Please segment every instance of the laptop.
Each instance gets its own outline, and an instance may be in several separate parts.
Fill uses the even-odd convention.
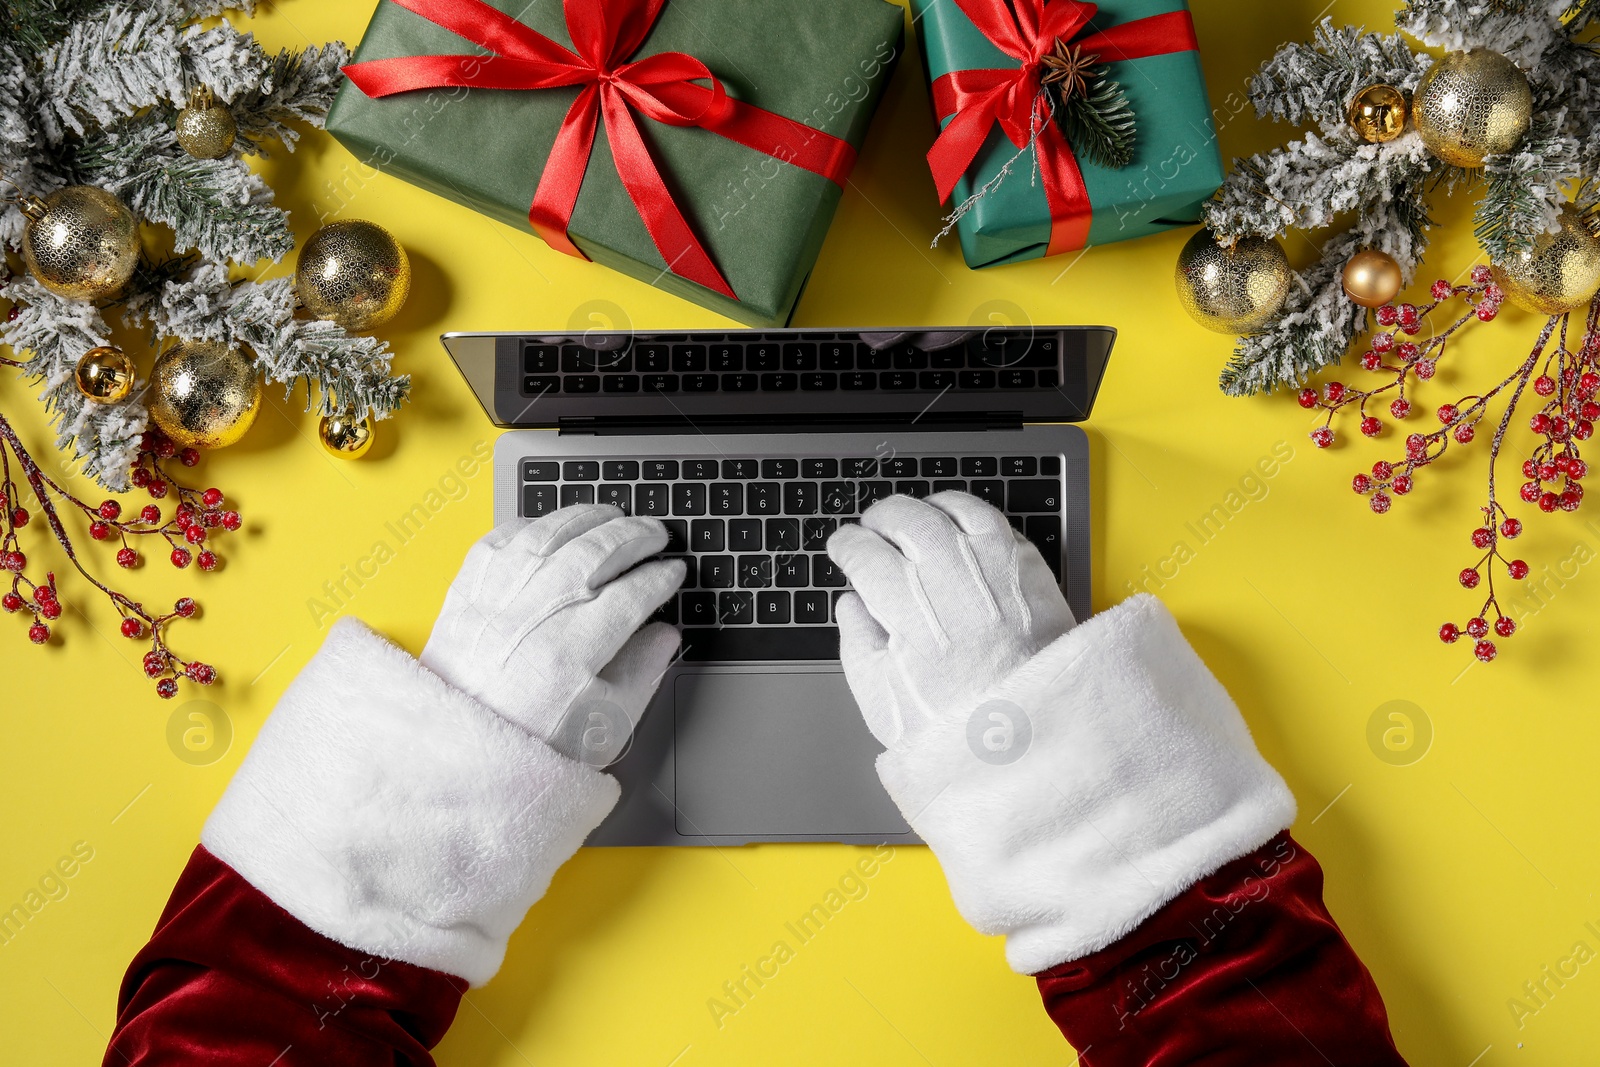
[[[662,519],[670,533],[666,554],[686,561],[686,583],[655,616],[681,628],[684,644],[622,756],[610,768],[622,784],[621,802],[587,842],[591,845],[725,845],[773,841],[914,842],[918,840],[881,786],[873,764],[881,748],[866,728],[840,669],[834,603],[849,586],[824,551],[828,535],[884,496],[962,489],[992,502],[1045,555],[1077,619],[1089,616],[1090,586],[1088,446],[1078,423],[1088,416],[1116,335],[1111,327],[1018,327],[937,331],[783,329],[606,333],[448,333],[441,340],[501,434],[494,458],[494,518],[536,517],[573,503],[598,501]]]

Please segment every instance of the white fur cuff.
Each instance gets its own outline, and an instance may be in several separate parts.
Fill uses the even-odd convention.
[[[204,846],[309,928],[352,948],[457,975],[479,986],[500,967],[508,937],[560,867],[613,807],[620,792],[613,778],[570,759],[437,678],[408,655],[351,618],[335,623],[322,648],[285,692],[201,833]]]
[[[879,756],[878,770],[889,793],[940,860],[960,913],[983,933],[1007,935],[1007,958],[1014,969],[1029,975],[1112,944],[1202,877],[1265,843],[1293,821],[1296,804],[1282,778],[1261,758],[1234,703],[1184,639],[1171,615],[1157,599],[1142,594],[1075,627],[1010,676],[973,712]]]

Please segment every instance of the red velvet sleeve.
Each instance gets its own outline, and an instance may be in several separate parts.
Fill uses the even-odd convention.
[[[1385,1067],[1404,1064],[1390,1034],[1385,1009],[1374,982],[1322,903],[1322,868],[1286,832],[1253,853],[1223,867],[1170,902],[1128,936],[1101,951],[1037,975],[1047,1012],[1080,1053],[1083,1067],[1258,1067],[1326,1067],[1330,1063]]]
[[[468,983],[459,978],[350,949],[313,932],[202,847],[197,847],[176,885],[152,937],[131,963],[120,990],[117,1025],[104,1061],[108,1067],[198,1062],[227,1067],[288,1067],[335,1064],[345,1067],[420,1067],[434,1063],[428,1050],[444,1036]]]

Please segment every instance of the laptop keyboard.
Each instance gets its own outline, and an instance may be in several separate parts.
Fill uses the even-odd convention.
[[[578,344],[524,343],[522,394],[532,398],[555,392],[569,395],[779,392],[1001,390],[1054,388],[1060,384],[1060,341],[1054,333],[1028,336],[991,330],[945,349],[923,350],[907,342],[878,350],[852,336],[808,334],[766,339],[753,332],[688,343],[634,339],[625,347],[607,351]]]
[[[686,660],[833,659],[839,654],[833,603],[849,588],[844,575],[825,553],[827,539],[841,523],[852,522],[875,501],[896,493],[920,498],[945,490],[967,491],[996,506],[1040,550],[1059,582],[1062,557],[1062,472],[1060,455],[898,455],[888,458],[726,457],[634,459],[524,459],[521,463],[520,514],[534,518],[578,502],[613,504],[627,513],[660,517],[670,533],[664,556],[683,559],[688,571],[681,590],[653,617],[683,627]]]

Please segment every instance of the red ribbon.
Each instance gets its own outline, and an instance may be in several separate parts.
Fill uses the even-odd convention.
[[[703,62],[683,52],[665,52],[627,63],[649,33],[667,0],[564,0],[565,20],[575,50],[570,50],[480,0],[392,0],[404,8],[493,53],[489,55],[428,55],[377,60],[348,65],[342,70],[365,95],[376,98],[419,89],[454,87],[529,90],[582,86],[563,120],[528,211],[531,227],[553,248],[584,259],[567,232],[602,119],[618,174],[670,272],[737,300],[677,207],[635,123],[632,111],[668,125],[697,127],[818,174],[843,187],[856,155],[849,143],[784,116],[732,99]]]
[[[1070,145],[1050,117],[1042,82],[1043,61],[1059,41],[1072,43],[1103,61],[1127,60],[1198,49],[1191,16],[1187,10],[1152,15],[1081,37],[1077,36],[1097,13],[1097,5],[1076,0],[954,0],[957,5],[993,45],[1020,63],[1017,68],[992,68],[952,71],[933,82],[933,104],[940,120],[954,116],[926,155],[942,202],[946,200],[983,145],[991,127],[997,123],[1016,148],[1024,148],[1036,128],[1035,151],[1051,216],[1051,233],[1046,256],[1082,247],[1087,238],[1092,211],[1083,178]]]

